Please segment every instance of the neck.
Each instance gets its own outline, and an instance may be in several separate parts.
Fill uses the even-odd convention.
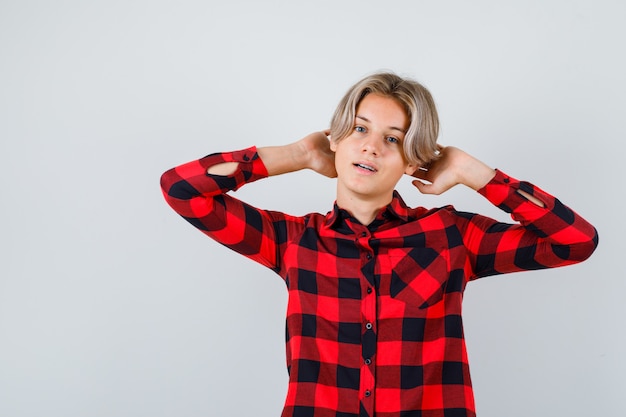
[[[361,199],[353,195],[347,196],[341,196],[337,195],[337,203],[340,208],[347,211],[362,224],[367,226],[375,219],[380,210],[391,202],[392,198],[390,194],[389,199],[372,201],[374,200]]]

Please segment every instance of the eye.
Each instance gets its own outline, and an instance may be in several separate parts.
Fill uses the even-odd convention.
[[[355,126],[354,130],[359,133],[363,133],[367,130],[362,126],[357,126],[359,125]]]
[[[386,141],[389,143],[395,144],[399,143],[399,140],[396,138],[392,136],[390,136],[386,138]]]

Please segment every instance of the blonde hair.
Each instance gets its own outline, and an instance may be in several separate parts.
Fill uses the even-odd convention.
[[[439,131],[439,122],[436,107],[431,94],[426,88],[416,81],[402,77],[390,72],[381,72],[365,77],[350,88],[341,100],[332,117],[330,129],[332,139],[337,142],[344,139],[352,133],[357,108],[362,99],[369,94],[373,93],[392,98],[404,107],[410,122],[409,126],[404,139],[404,156],[408,162],[420,166],[426,165],[438,157],[437,139]]]

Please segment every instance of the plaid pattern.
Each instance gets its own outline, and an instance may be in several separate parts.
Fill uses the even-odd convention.
[[[596,229],[553,197],[531,184],[518,181],[498,171],[494,179],[479,192],[495,205],[510,213],[517,224],[504,224],[483,216],[457,211],[451,206],[436,209],[408,208],[397,193],[369,226],[365,227],[337,206],[326,215],[315,213],[300,217],[254,208],[224,193],[268,175],[254,148],[230,153],[214,154],[170,170],[162,176],[161,183],[165,198],[175,211],[207,235],[228,247],[272,269],[284,279],[289,293],[286,342],[289,388],[282,417],[459,417],[476,416],[461,316],[462,293],[470,280],[489,275],[561,266],[579,262],[591,255],[597,244]],[[213,176],[206,173],[208,167],[218,163],[239,161],[239,168],[232,176]],[[542,201],[546,208],[539,207],[522,197],[516,190],[523,190]]]

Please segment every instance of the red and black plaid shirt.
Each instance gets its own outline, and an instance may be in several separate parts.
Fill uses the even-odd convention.
[[[591,225],[555,198],[529,183],[520,182],[500,172],[479,192],[494,204],[511,214],[518,224],[504,224],[480,215],[456,211],[450,206],[431,210],[407,207],[397,193],[370,225],[365,226],[337,206],[326,215],[314,213],[300,217],[255,208],[225,194],[247,183],[266,177],[268,172],[254,149],[211,155],[167,171],[162,177],[161,184],[167,202],[187,221],[218,242],[272,269],[284,279],[289,293],[288,299],[286,344],[289,386],[282,417],[459,417],[476,416],[461,316],[463,291],[470,280],[489,275],[567,265],[587,259],[597,246],[597,233]],[[207,175],[209,166],[230,161],[240,162],[238,170],[230,176]],[[545,208],[537,206],[520,195],[516,190],[522,190],[543,201]]]

